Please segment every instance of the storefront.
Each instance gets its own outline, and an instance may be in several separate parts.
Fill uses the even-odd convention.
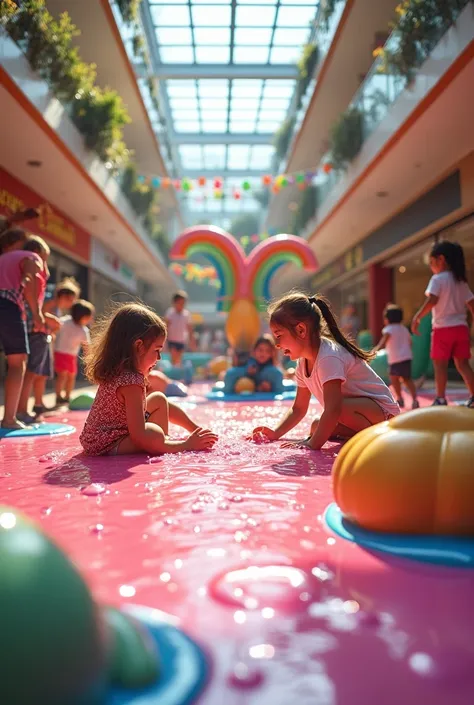
[[[110,250],[94,237],[91,241],[90,297],[96,308],[96,314],[102,314],[106,309],[107,303],[132,301],[137,299],[138,285],[134,272]]]
[[[81,296],[87,299],[89,294],[88,267],[90,256],[90,234],[74,223],[58,209],[50,204],[45,202],[43,198],[0,167],[0,214],[8,217],[13,213],[29,208],[36,208],[39,213],[38,218],[27,221],[24,226],[27,231],[42,237],[47,242],[51,249],[51,256],[48,263],[50,271],[49,287],[53,287],[58,282],[66,276],[73,276],[79,283],[81,287]]]

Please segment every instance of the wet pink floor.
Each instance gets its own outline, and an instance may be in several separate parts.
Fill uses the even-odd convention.
[[[174,455],[150,461],[142,456],[100,459],[81,456],[77,433],[66,438],[0,441],[0,498],[3,503],[21,508],[61,544],[84,574],[99,602],[141,604],[175,614],[184,628],[202,644],[211,658],[211,680],[199,702],[208,705],[287,705],[293,700],[302,705],[471,705],[474,701],[474,571],[441,568],[376,556],[331,534],[323,525],[322,514],[332,499],[330,470],[339,446],[335,443],[318,452],[280,449],[279,444],[257,445],[242,440],[255,424],[274,424],[289,404],[196,404],[187,399],[186,406],[195,419],[220,433],[220,442],[211,453]],[[71,412],[53,418],[82,428],[86,412]],[[309,419],[294,435],[302,438],[308,429]]]

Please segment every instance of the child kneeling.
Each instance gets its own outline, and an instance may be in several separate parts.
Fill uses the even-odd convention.
[[[280,394],[283,390],[283,372],[275,365],[276,351],[275,344],[270,336],[263,336],[258,339],[248,360],[243,364],[231,368],[226,371],[224,391],[227,395],[235,392],[235,386],[239,379],[246,377],[252,379],[255,384],[255,390],[259,392],[271,392],[275,394]]]
[[[166,338],[166,323],[147,306],[136,304],[124,304],[102,323],[86,354],[86,376],[92,382],[100,385],[80,439],[84,451],[89,455],[118,455],[136,453],[160,454],[165,453],[211,449],[218,437],[209,430],[198,427],[183,410],[168,401],[163,394],[156,392],[146,396],[146,377],[160,358]],[[186,440],[173,441],[168,438],[169,422],[179,425],[191,433]]]

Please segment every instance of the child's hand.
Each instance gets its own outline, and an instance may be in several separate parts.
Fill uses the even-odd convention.
[[[260,383],[260,384],[257,389],[257,391],[264,392],[270,392],[272,391],[272,387],[270,382],[266,380],[265,380]]]
[[[38,310],[38,313],[33,315],[33,330],[36,332],[40,332],[44,330],[45,324],[45,320],[42,312]]]
[[[211,449],[218,439],[217,435],[208,429],[197,428],[188,438],[185,443],[187,450],[199,451],[204,450]]]
[[[412,334],[416,335],[420,335],[419,331],[420,319],[415,316],[412,321],[411,326],[411,330]]]
[[[275,441],[279,439],[275,431],[265,426],[261,426],[254,429],[253,430],[251,435],[245,440],[250,440],[256,443],[265,443]]]

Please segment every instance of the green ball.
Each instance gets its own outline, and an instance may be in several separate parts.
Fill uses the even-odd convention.
[[[248,182],[247,180],[242,183],[242,188],[244,191],[248,191],[251,189],[251,185],[249,181]]]
[[[95,398],[95,394],[87,393],[83,393],[75,397],[70,401],[69,406],[70,410],[89,410],[93,403]]]
[[[305,181],[305,175],[300,173],[296,175],[295,179],[297,183],[304,183]]]
[[[0,683],[0,703],[19,705],[103,705],[106,701],[106,655],[105,632],[97,609],[86,584],[68,558],[32,523],[15,509],[0,505],[0,622],[1,626],[0,657],[2,672]]]

